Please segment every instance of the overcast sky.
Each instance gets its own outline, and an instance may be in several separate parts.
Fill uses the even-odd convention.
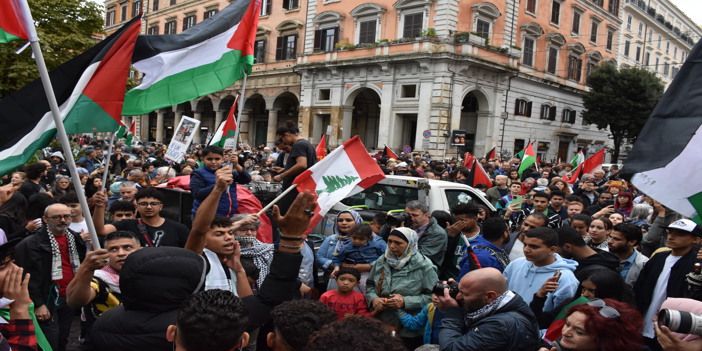
[[[669,0],[674,4],[696,23],[698,26],[702,25],[702,0]]]

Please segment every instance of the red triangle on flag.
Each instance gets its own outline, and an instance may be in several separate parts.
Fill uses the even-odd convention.
[[[325,135],[322,135],[322,136],[318,145],[315,150],[316,152],[317,160],[320,161],[325,157],[326,157],[326,144]]]
[[[28,41],[28,34],[23,21],[20,15],[20,6],[16,0],[0,0],[0,43],[6,43],[15,40],[23,39]]]
[[[390,158],[392,158],[397,160],[399,157],[386,145],[385,144],[384,154],[388,156]]]

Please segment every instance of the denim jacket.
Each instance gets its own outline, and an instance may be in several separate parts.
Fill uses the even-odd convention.
[[[337,255],[332,258],[334,266],[339,266],[346,261],[347,263],[360,264],[369,264],[373,265],[378,258],[384,254],[387,247],[386,243],[381,240],[370,240],[366,245],[359,247],[354,246],[353,243],[349,243],[340,249]]]

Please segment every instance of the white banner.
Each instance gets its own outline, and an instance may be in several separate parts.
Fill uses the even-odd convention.
[[[200,121],[190,117],[183,116],[169,145],[165,155],[165,158],[169,159],[177,163],[182,161],[187,150],[195,134],[199,132]]]

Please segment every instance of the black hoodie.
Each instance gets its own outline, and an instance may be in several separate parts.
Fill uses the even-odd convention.
[[[593,273],[598,270],[605,269],[610,269],[616,272],[620,271],[619,261],[618,257],[613,254],[606,251],[596,250],[597,253],[583,259],[576,259],[578,266],[574,273],[577,279],[581,282],[589,277]]]

